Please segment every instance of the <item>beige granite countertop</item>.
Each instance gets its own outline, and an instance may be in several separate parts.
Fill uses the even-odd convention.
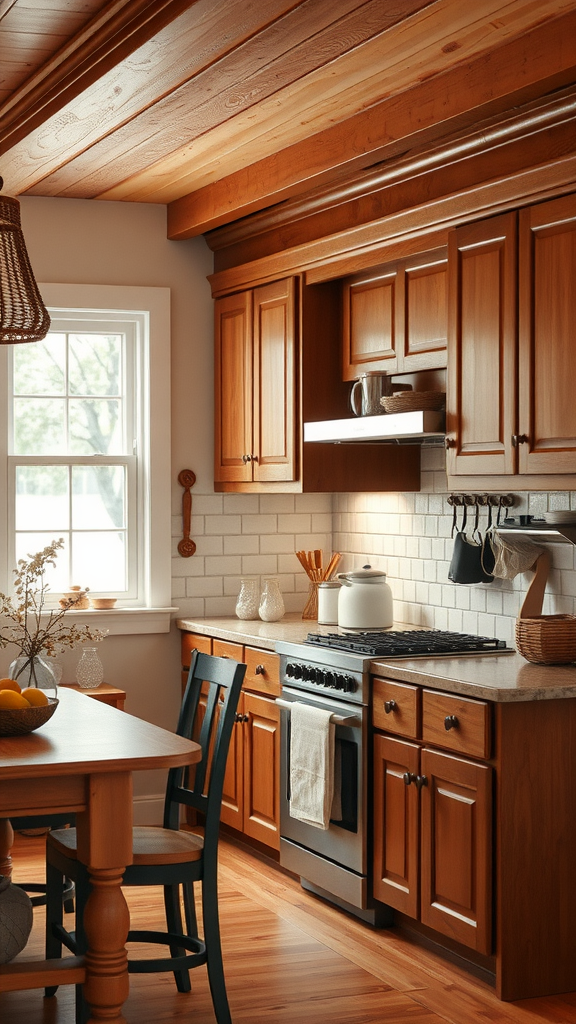
[[[372,664],[372,673],[388,678],[498,702],[576,698],[576,666],[547,666],[531,664],[516,652],[498,655],[474,655],[447,657],[384,660],[375,658]],[[338,632],[337,626],[323,626],[314,621],[302,621],[300,615],[288,614],[280,622],[266,623],[260,620],[246,621],[231,617],[192,619],[177,619],[176,624],[181,629],[274,651],[277,642],[303,643],[309,632],[322,633]],[[393,629],[411,629],[415,627],[395,622]]]

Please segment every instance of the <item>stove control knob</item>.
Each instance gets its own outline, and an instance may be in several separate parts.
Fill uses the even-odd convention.
[[[303,674],[302,666],[298,664],[294,664],[292,667],[292,674],[295,679],[301,679]]]
[[[287,677],[292,677],[294,672],[294,666],[293,664],[288,662],[285,669],[285,673]]]
[[[335,684],[337,689],[344,691],[346,690],[346,676],[340,673],[337,673],[335,679]]]
[[[311,682],[314,678],[314,670],[309,666],[305,665],[302,669],[302,677],[303,681]]]
[[[325,675],[325,685],[330,688],[335,688],[335,677],[333,672],[329,671]]]
[[[356,692],[357,688],[357,683],[353,676],[347,674],[346,679],[346,692],[352,693]]]

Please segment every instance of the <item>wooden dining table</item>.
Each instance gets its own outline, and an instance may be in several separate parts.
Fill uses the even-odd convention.
[[[200,760],[201,752],[198,744],[69,689],[59,688],[59,705],[51,719],[37,731],[23,736],[0,738],[0,874],[10,874],[12,833],[9,817],[50,813],[75,812],[76,816],[79,858],[88,866],[92,889],[83,916],[89,949],[84,957],[68,956],[60,960],[22,960],[0,965],[0,992],[82,982],[90,1011],[89,1024],[126,1024],[121,1009],[128,995],[129,984],[125,943],[129,928],[129,910],[120,885],[126,866],[132,862],[132,772],[190,765]]]

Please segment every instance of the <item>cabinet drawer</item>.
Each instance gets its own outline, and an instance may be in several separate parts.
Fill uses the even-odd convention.
[[[215,656],[228,658],[239,662],[243,662],[243,646],[237,643],[214,638],[212,641],[212,654]]]
[[[244,654],[244,660],[247,666],[244,688],[266,695],[275,696],[280,696],[279,666],[280,660],[279,655],[273,652],[245,647]]]
[[[420,732],[420,691],[418,687],[376,677],[373,682],[372,709],[372,723],[375,728],[413,739],[419,738]]]
[[[212,641],[210,637],[193,633],[183,632],[181,639],[181,660],[182,668],[187,671],[190,666],[191,655],[192,651],[196,649],[203,653],[212,654]]]
[[[491,757],[490,704],[480,701],[424,689],[422,697],[422,737],[424,742],[483,759]]]

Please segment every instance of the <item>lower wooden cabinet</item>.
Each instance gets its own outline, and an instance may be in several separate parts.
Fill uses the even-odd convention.
[[[228,657],[245,662],[247,669],[231,739],[223,790],[221,818],[222,823],[275,850],[279,850],[279,765],[279,712],[274,699],[280,693],[279,678],[279,658],[275,653],[197,634],[182,632],[182,673],[184,686],[190,663],[191,652],[195,649],[222,657]]]
[[[376,898],[441,933],[484,954],[491,953],[491,911],[492,767],[377,733],[374,738],[374,894]]]
[[[274,849],[279,849],[279,711],[273,699],[246,692],[241,697],[229,755],[224,785],[221,820],[246,835]]]

